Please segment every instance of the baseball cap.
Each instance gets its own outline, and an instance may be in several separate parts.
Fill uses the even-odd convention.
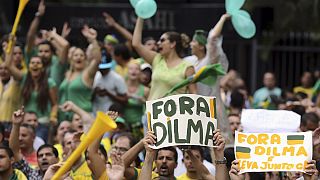
[[[151,70],[152,70],[152,66],[151,65],[147,63],[143,63],[143,65],[142,63],[140,67],[141,71],[142,71],[148,68]]]
[[[119,42],[117,38],[113,35],[108,34],[108,35],[105,36],[104,41],[106,43],[110,43],[114,45],[118,44]]]
[[[112,67],[112,59],[110,55],[107,55],[109,54],[105,51],[107,50],[102,50],[102,56],[101,63],[99,65],[99,69],[108,69]]]

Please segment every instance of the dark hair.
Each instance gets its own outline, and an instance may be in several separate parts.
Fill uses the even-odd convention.
[[[315,124],[318,124],[319,122],[319,117],[317,116],[318,115],[312,112],[309,113],[306,113],[302,115],[301,120],[301,125],[305,126],[307,125],[307,121],[309,121]]]
[[[3,134],[5,133],[5,128],[3,124],[1,122],[0,125],[0,133]]]
[[[10,159],[11,158],[15,155],[14,154],[11,148],[7,146],[1,145],[0,144],[0,149],[4,149],[7,153]]]
[[[230,106],[237,108],[241,108],[240,109],[244,106],[245,102],[245,100],[243,94],[241,94],[238,90],[234,90],[231,94],[231,97]]]
[[[25,111],[25,115],[26,113],[31,114],[35,114],[37,117],[37,113],[34,111]]]
[[[291,110],[296,113],[302,116],[305,114],[305,107],[301,105],[297,105],[293,106]]]
[[[119,138],[123,137],[127,137],[129,139],[130,147],[130,148],[134,146],[136,142],[135,138],[133,136],[130,132],[121,132],[123,133],[118,133],[120,134],[116,135],[115,139],[115,143]]]
[[[239,117],[240,119],[240,115],[235,113],[231,113],[227,115],[227,117],[236,116],[234,117]]]
[[[124,110],[123,105],[122,105],[119,103],[114,103],[109,107],[109,111],[114,111],[120,113],[118,114],[123,114],[124,112]]]
[[[59,155],[59,154],[57,149],[52,145],[48,144],[44,144],[40,146],[37,151],[37,156],[38,156],[40,151],[45,148],[51,148],[52,152],[57,159]]]
[[[295,93],[295,97],[299,100],[302,100],[308,98],[308,95],[306,93],[302,92],[298,91],[300,92]]]
[[[101,144],[100,143],[99,148],[100,152],[101,152],[107,161],[108,157],[108,156],[106,151],[103,145]],[[86,149],[85,152],[85,160],[89,160],[88,153],[88,149]]]
[[[20,128],[21,127],[23,127],[28,129],[31,130],[34,135],[36,134],[35,128],[32,126],[28,124],[23,124],[25,123],[21,124]]]
[[[37,107],[41,110],[39,111],[43,112],[47,109],[49,100],[49,93],[48,76],[45,70],[43,70],[38,80],[39,85],[40,84],[38,92],[37,101]],[[32,92],[35,90],[35,83],[32,78],[31,75],[32,74],[28,71],[25,83],[24,82],[22,92],[24,104],[27,104],[29,101],[31,97]],[[33,56],[29,59],[31,60],[33,58],[40,58],[42,62],[42,59],[38,56]]]
[[[202,159],[204,159],[204,149],[200,146],[188,146],[188,149],[193,150],[195,150],[199,152],[201,156]],[[183,155],[187,154],[186,153],[186,151],[183,151]]]
[[[180,34],[176,32],[172,31],[170,31],[165,33],[168,37],[168,39],[171,43],[174,42],[176,43],[175,49],[178,55],[181,57],[183,56],[184,49],[188,47],[188,44],[190,40],[186,34]]]
[[[143,41],[142,41],[144,45],[147,41],[153,40],[156,41],[155,38],[154,38],[150,36],[143,38]]]
[[[175,147],[171,146],[168,147],[164,147],[158,150],[158,151],[156,155],[156,160],[158,157],[158,155],[161,150],[165,150],[170,151],[174,153],[174,159],[177,164],[178,156],[177,151]]]
[[[116,46],[115,44],[114,51],[114,55],[119,56],[120,56],[125,60],[130,60],[131,57],[130,52],[130,51],[126,45],[122,44],[117,44]]]
[[[48,45],[52,53],[54,53],[55,49],[54,48],[50,42],[46,40],[43,41],[38,44],[38,48],[40,45]]]

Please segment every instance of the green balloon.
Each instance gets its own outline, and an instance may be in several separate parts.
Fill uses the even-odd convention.
[[[129,0],[131,5],[133,6],[134,9],[136,5],[136,4],[141,0]]]
[[[155,1],[153,0],[139,0],[137,4],[136,5],[135,9],[135,13],[140,17],[144,19],[147,19],[151,17],[156,13],[157,9],[157,5]]]
[[[227,13],[231,15],[235,15],[233,14],[242,7],[245,1],[246,0],[226,0],[225,3]]]
[[[256,32],[256,27],[254,23],[251,19],[249,14],[245,11],[241,10],[242,11],[236,11],[234,15],[231,18],[232,23],[236,31],[241,37],[249,39],[250,38],[254,36]]]

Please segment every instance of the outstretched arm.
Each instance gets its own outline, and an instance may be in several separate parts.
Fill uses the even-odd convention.
[[[13,62],[13,51],[9,52],[11,53],[5,55],[5,65],[7,68],[7,69],[16,81],[18,81],[22,80],[23,76],[23,72],[21,70],[17,68]],[[13,41],[12,46],[13,48],[15,44],[15,41]],[[9,38],[13,38],[15,37],[11,37]]]
[[[44,15],[45,11],[45,7],[44,0],[40,0],[39,6],[38,7],[38,11],[35,16],[29,28],[26,39],[26,46],[25,48],[27,53],[31,52],[35,44],[34,43],[35,38],[36,36],[37,30],[39,26],[40,22],[40,18]]]
[[[20,126],[23,121],[24,117],[24,107],[22,107],[22,108],[14,112],[12,116],[12,129],[10,135],[9,142],[9,146],[12,150],[14,154],[15,163],[21,160],[22,159],[22,155],[20,153],[19,135]]]
[[[93,85],[94,77],[98,69],[98,65],[100,64],[101,60],[101,50],[97,40],[97,32],[96,30],[85,25],[82,31],[83,37],[84,35],[89,43],[90,43],[87,50],[89,53],[87,54],[89,54],[87,58],[90,62],[89,66],[84,70],[83,74],[83,78],[84,82],[88,87],[92,87]]]
[[[226,165],[226,162],[223,162],[225,159],[224,155],[225,141],[224,137],[220,134],[220,130],[218,129],[214,131],[214,135],[213,140],[214,138],[214,143],[217,147],[214,148],[214,152],[216,163],[216,179],[223,180],[229,180],[228,173]]]
[[[58,34],[56,32],[56,28],[54,28],[52,29],[54,30],[47,32],[47,38],[54,47],[56,49],[56,53],[59,58],[61,64],[63,64],[67,62],[68,51],[70,46],[68,41],[64,38]]]
[[[146,156],[143,167],[142,168],[141,173],[138,179],[141,180],[151,179],[152,175],[152,173],[153,161],[155,160],[156,152],[157,154],[156,150],[153,149],[148,146],[150,145],[154,145],[156,142],[156,137],[153,132],[149,131],[146,136],[143,143],[146,150]]]
[[[133,47],[142,58],[147,62],[152,65],[153,60],[157,53],[145,47],[142,43],[142,37],[143,23],[143,19],[139,17],[137,20],[136,25],[134,31],[133,37],[132,44]]]

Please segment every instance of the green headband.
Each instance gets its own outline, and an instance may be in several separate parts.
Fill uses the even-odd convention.
[[[114,44],[114,45],[119,43],[118,39],[116,38],[112,35],[106,35],[104,39],[104,42],[109,42],[113,44]]]
[[[196,30],[194,35],[193,38],[195,40],[201,45],[205,46],[207,43],[207,32],[203,30]]]

